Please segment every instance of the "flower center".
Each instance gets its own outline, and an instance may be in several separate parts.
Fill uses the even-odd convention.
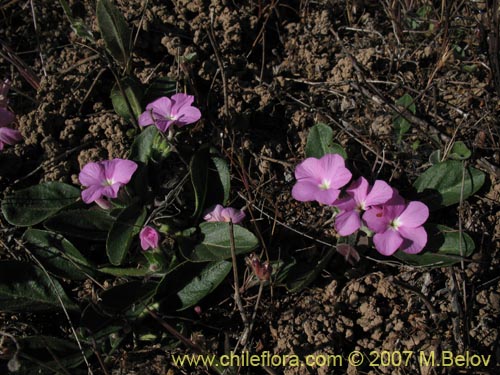
[[[105,179],[102,184],[104,186],[110,186],[114,184],[114,181],[111,179]]]
[[[330,189],[330,181],[326,179],[323,179],[321,183],[317,186],[322,190],[326,190]]]
[[[392,220],[389,224],[390,227],[396,230],[401,226],[401,222],[400,222],[399,218],[395,218],[397,219]]]
[[[170,115],[166,116],[166,119],[172,121],[173,121],[177,120],[177,116],[175,115]]]
[[[357,204],[356,209],[357,212],[361,212],[366,210],[365,203],[363,202],[361,202]]]

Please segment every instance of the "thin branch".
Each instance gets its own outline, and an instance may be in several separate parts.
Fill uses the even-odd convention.
[[[234,298],[237,306],[240,312],[241,317],[245,327],[248,327],[248,319],[245,312],[242,302],[240,294],[239,278],[235,251],[236,251],[234,235],[234,230],[232,220],[229,223],[229,228],[230,242],[232,261],[233,270],[234,286],[235,291]]]

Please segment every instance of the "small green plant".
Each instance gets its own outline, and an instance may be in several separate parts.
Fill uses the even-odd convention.
[[[129,320],[141,319],[154,306],[161,305],[164,311],[180,311],[192,307],[217,288],[233,268],[232,257],[249,253],[259,245],[254,234],[241,225],[245,215],[243,211],[222,207],[229,201],[231,181],[227,162],[209,147],[202,147],[191,155],[179,155],[176,150],[177,130],[199,120],[202,114],[193,104],[194,97],[180,93],[170,97],[160,98],[150,103],[137,120],[144,130],[137,136],[127,159],[115,159],[88,163],[80,171],[79,180],[84,189],[58,182],[48,182],[17,191],[4,199],[1,206],[3,215],[10,224],[24,230],[23,239],[26,249],[38,264],[15,260],[0,262],[0,310],[14,312],[46,312],[64,309],[73,317],[72,322],[81,329],[80,340],[93,341],[105,348],[111,335],[116,336],[122,329],[124,316]],[[119,278],[122,282],[102,292],[99,304],[88,300],[78,301],[62,287],[61,280],[81,281],[89,278],[96,281],[111,276]],[[188,168],[188,174],[166,191],[159,187],[169,183],[161,172],[174,156],[191,158]],[[79,349],[73,350],[72,341],[62,341],[69,349],[60,358],[66,369],[78,366],[84,359]],[[181,194],[187,202],[195,202],[174,214],[172,197]],[[22,369],[28,369],[34,365],[24,359],[34,354],[27,351],[20,351],[19,358]],[[42,363],[49,373],[55,372],[58,364],[49,360]],[[56,339],[47,337],[48,345]],[[190,176],[192,187],[185,183]],[[41,338],[32,336],[31,343]]]
[[[397,106],[401,107],[402,111],[403,112],[394,114],[393,119],[393,127],[397,135],[397,140],[399,144],[402,140],[403,136],[410,130],[411,124],[408,120],[404,115],[404,112],[407,111],[414,115],[416,114],[416,106],[413,97],[407,93],[394,102]]]

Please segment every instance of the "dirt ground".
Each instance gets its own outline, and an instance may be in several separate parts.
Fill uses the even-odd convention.
[[[233,162],[234,201],[252,208],[265,245],[272,259],[294,252],[304,263],[326,250],[316,240],[330,242],[332,234],[329,208],[294,201],[291,196],[294,166],[304,158],[305,143],[309,127],[319,122],[329,124],[349,157],[349,164],[355,174],[383,178],[411,197],[411,184],[429,165],[429,156],[435,149],[444,149],[453,140],[463,140],[473,153],[467,162],[486,173],[488,182],[475,196],[432,219],[457,229],[459,224],[475,240],[476,252],[465,262],[449,268],[419,269],[377,256],[373,250],[363,253],[361,261],[352,266],[337,254],[311,287],[294,294],[278,283],[266,289],[256,319],[251,349],[254,353],[340,355],[345,359],[340,367],[285,367],[272,370],[284,374],[498,374],[500,359],[500,142],[499,132],[500,92],[498,28],[491,5],[484,1],[259,0],[251,1],[215,0],[142,1],[118,0],[117,4],[136,33],[132,71],[144,84],[159,76],[169,77],[194,95],[204,117],[185,137],[187,150],[209,141]],[[114,80],[99,57],[75,35],[58,1],[13,1],[0,4],[0,30],[2,49],[0,77],[9,77],[13,83],[12,103],[24,141],[0,154],[0,186],[6,193],[42,181],[62,181],[78,185],[77,174],[86,162],[126,156],[133,139],[129,124],[113,112],[109,94]],[[235,343],[243,328],[239,314],[228,294],[217,293],[202,303],[202,313],[188,325],[189,334],[213,352],[220,353]],[[117,350],[108,374],[173,374],[210,373],[207,369],[173,366],[171,355],[189,351],[134,340]],[[414,358],[405,366],[350,366],[345,358],[356,349],[371,359],[371,351],[453,352],[492,355],[492,364],[486,367],[436,367],[423,365]],[[393,103],[405,93],[415,98],[416,110],[409,132],[399,142],[393,130]],[[93,3],[69,0],[73,13],[98,31]],[[4,57],[8,46],[27,69],[22,72]],[[243,290],[244,303],[252,310],[258,287]],[[261,368],[242,368],[239,373],[263,374],[270,370]],[[5,324],[16,324],[13,316],[4,316]],[[96,361],[94,374],[103,372]],[[13,239],[3,234],[5,244]]]

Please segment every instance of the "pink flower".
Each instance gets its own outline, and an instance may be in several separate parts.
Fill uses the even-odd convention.
[[[151,248],[152,249],[158,248],[159,239],[159,235],[157,231],[153,228],[149,226],[145,226],[141,231],[139,235],[140,240],[142,249],[145,251]]]
[[[82,169],[79,175],[79,180],[82,185],[88,187],[82,193],[82,200],[88,204],[95,201],[104,208],[109,208],[109,202],[102,197],[112,198],[116,198],[120,187],[126,184],[130,181],[131,177],[138,167],[136,163],[129,160],[117,159],[105,161],[87,163]]]
[[[8,100],[7,99],[7,95],[10,88],[10,82],[7,80],[0,84],[0,152],[6,144],[11,145],[15,144],[22,140],[22,137],[19,131],[9,127],[11,123],[15,120],[15,115],[7,109]]]
[[[422,226],[429,216],[429,209],[424,203],[417,201],[412,201],[406,204],[403,198],[395,191],[394,196],[382,206],[373,207],[365,212],[363,219],[369,228],[375,232],[374,239],[374,243],[377,250],[383,255],[390,256],[399,249],[410,254],[414,254],[422,251],[427,242],[427,234],[425,230]]]
[[[237,224],[243,221],[246,215],[242,210],[238,210],[234,208],[229,207],[225,208],[221,205],[217,204],[214,208],[208,211],[203,218],[206,222],[227,222],[232,221],[232,223]]]
[[[161,132],[165,132],[173,125],[184,126],[198,121],[201,117],[201,113],[198,108],[191,106],[194,100],[193,96],[180,93],[174,95],[170,98],[166,97],[162,97],[154,101],[146,106],[146,111],[139,116],[139,125],[142,126],[155,125]]]
[[[298,165],[295,171],[295,176],[297,181],[292,190],[292,196],[299,201],[317,201],[322,204],[331,205],[338,197],[340,193],[340,189],[348,183],[351,178],[351,173],[345,166],[344,160],[340,155],[334,154],[326,154],[320,159],[312,157],[306,159]]]
[[[362,223],[360,216],[360,212],[367,210],[369,207],[386,203],[393,195],[393,189],[385,182],[377,179],[371,188],[368,182],[364,177],[361,177],[350,185],[346,191],[349,197],[335,201],[333,205],[339,208],[342,212],[335,217],[335,227],[337,232],[342,236],[347,236],[353,233],[361,227]]]
[[[7,122],[8,115],[4,116],[4,111],[12,115],[12,113],[0,107],[0,152],[6,144],[13,145],[17,143],[22,140],[21,134],[18,130],[7,127],[3,124]]]

